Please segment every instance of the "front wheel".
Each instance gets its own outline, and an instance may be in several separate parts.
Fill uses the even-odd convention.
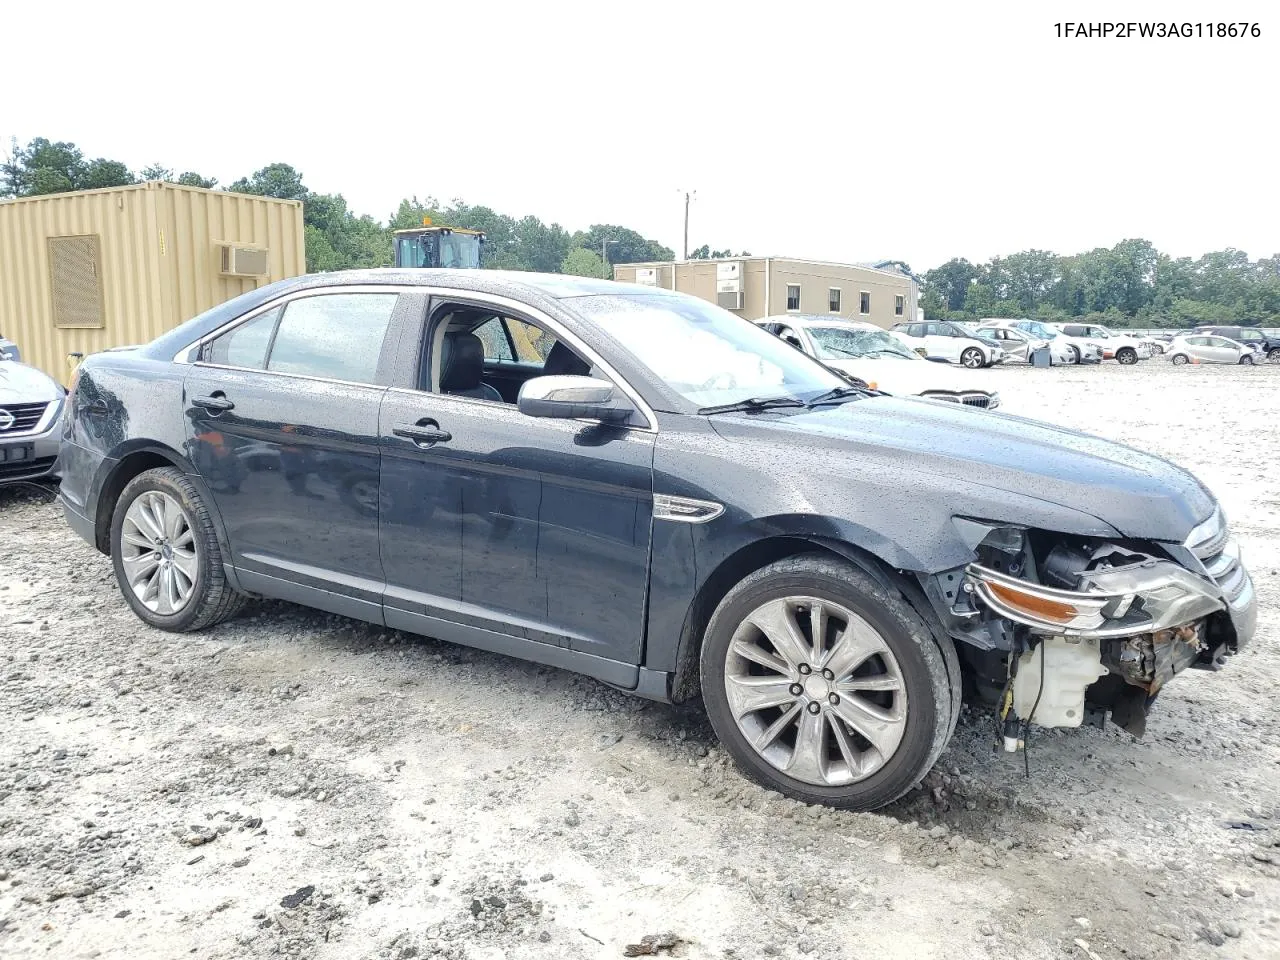
[[[761,785],[807,803],[820,803],[847,809],[871,810],[892,802],[918,783],[935,763],[952,733],[959,706],[959,669],[950,638],[937,638],[905,601],[850,563],[814,553],[776,562],[748,576],[721,601],[706,631],[700,661],[703,697],[711,724],[741,770]]]
[[[111,531],[111,554],[117,582],[128,604],[143,622],[167,631],[180,632],[201,630],[235,614],[244,598],[226,582],[220,549],[209,511],[189,478],[176,467],[147,470],[128,482],[114,508]]]
[[[1280,363],[1280,348],[1271,349],[1267,354],[1267,358],[1270,363]]]
[[[1130,365],[1135,364],[1138,360],[1138,356],[1135,349],[1129,347],[1125,347],[1117,351],[1116,358],[1119,364],[1124,365]]]
[[[1188,362],[1188,356],[1181,354],[1175,354],[1171,359],[1172,364],[1177,365],[1186,365]]]
[[[961,355],[960,360],[962,366],[971,369],[975,369],[983,367],[985,363],[985,358],[981,350],[975,347],[971,347],[964,350]]]
[[[1081,364],[1081,351],[1074,345],[1068,345],[1069,354],[1068,363],[1075,365]]]
[[[1239,364],[1242,365],[1247,365],[1252,366],[1254,363],[1254,359],[1252,355],[1248,354],[1245,354],[1240,357]]]

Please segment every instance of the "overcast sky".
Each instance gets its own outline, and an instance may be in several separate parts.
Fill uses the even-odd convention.
[[[314,191],[344,193],[353,209],[385,220],[405,195],[458,198],[577,229],[598,221],[629,225],[681,252],[682,189],[694,190],[689,243],[846,262],[895,257],[922,271],[957,255],[977,261],[1031,247],[1069,253],[1141,236],[1176,256],[1235,246],[1256,257],[1280,253],[1280,137],[1275,130],[1280,53],[1280,4],[1270,3],[906,3],[512,3],[488,3],[175,5],[129,9],[98,3],[83,6],[22,4],[7,9],[0,137],[64,139],[137,168],[154,161],[229,181],[273,161],[291,162]],[[1228,16],[1261,24],[1260,39],[1057,39],[1054,24],[1062,20],[1197,21]]]

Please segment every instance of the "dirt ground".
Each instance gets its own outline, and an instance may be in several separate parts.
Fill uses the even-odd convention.
[[[1027,779],[1022,758],[993,753],[990,717],[969,713],[925,786],[876,816],[805,807],[749,784],[727,762],[699,709],[638,701],[581,677],[272,602],[204,634],[179,637],[144,628],[118,596],[108,562],[69,532],[56,508],[29,491],[0,493],[0,956],[171,958],[617,958],[631,945],[689,958],[1280,958],[1280,576],[1280,368],[1173,368],[1158,358],[1135,367],[977,371],[1001,390],[1007,411],[1068,424],[1153,451],[1187,465],[1221,497],[1262,597],[1260,637],[1220,673],[1190,672],[1166,688],[1141,743],[1116,729],[1044,732],[1032,738]]]

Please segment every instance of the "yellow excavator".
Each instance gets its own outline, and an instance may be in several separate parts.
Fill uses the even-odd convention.
[[[395,267],[424,268],[475,269],[481,268],[481,254],[486,235],[481,231],[433,225],[429,217],[423,217],[423,226],[393,232],[394,261]]]

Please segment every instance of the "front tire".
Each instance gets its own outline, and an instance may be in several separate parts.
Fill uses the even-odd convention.
[[[1248,354],[1243,354],[1240,359],[1238,364],[1242,365],[1246,365],[1250,366],[1254,365],[1254,359],[1252,355]]]
[[[129,481],[114,508],[111,530],[111,555],[116,578],[124,598],[142,621],[170,632],[198,631],[229,618],[241,608],[244,598],[227,583],[216,533],[206,505],[191,480],[178,468],[166,467],[146,471]]]
[[[708,625],[701,653],[701,682],[704,701],[711,724],[740,769],[757,783],[801,801],[855,810],[873,810],[897,799],[923,778],[946,746],[958,715],[959,669],[951,639],[937,637],[897,591],[890,591],[853,564],[821,554],[808,554],[779,561],[749,575],[724,597]]]
[[[1267,358],[1270,363],[1280,363],[1280,348],[1271,349],[1267,354]]]
[[[1082,359],[1080,350],[1074,345],[1069,345],[1068,347],[1070,354],[1068,361],[1071,365],[1076,365],[1080,364]]]
[[[960,360],[961,365],[969,369],[977,369],[985,366],[985,358],[981,350],[975,347],[971,347],[964,350],[961,355]]]
[[[1171,359],[1172,365],[1186,365],[1188,362],[1188,357],[1183,354],[1175,354]]]
[[[1137,363],[1138,357],[1136,350],[1130,347],[1124,347],[1117,351],[1116,358],[1119,364],[1124,365],[1132,365]]]

